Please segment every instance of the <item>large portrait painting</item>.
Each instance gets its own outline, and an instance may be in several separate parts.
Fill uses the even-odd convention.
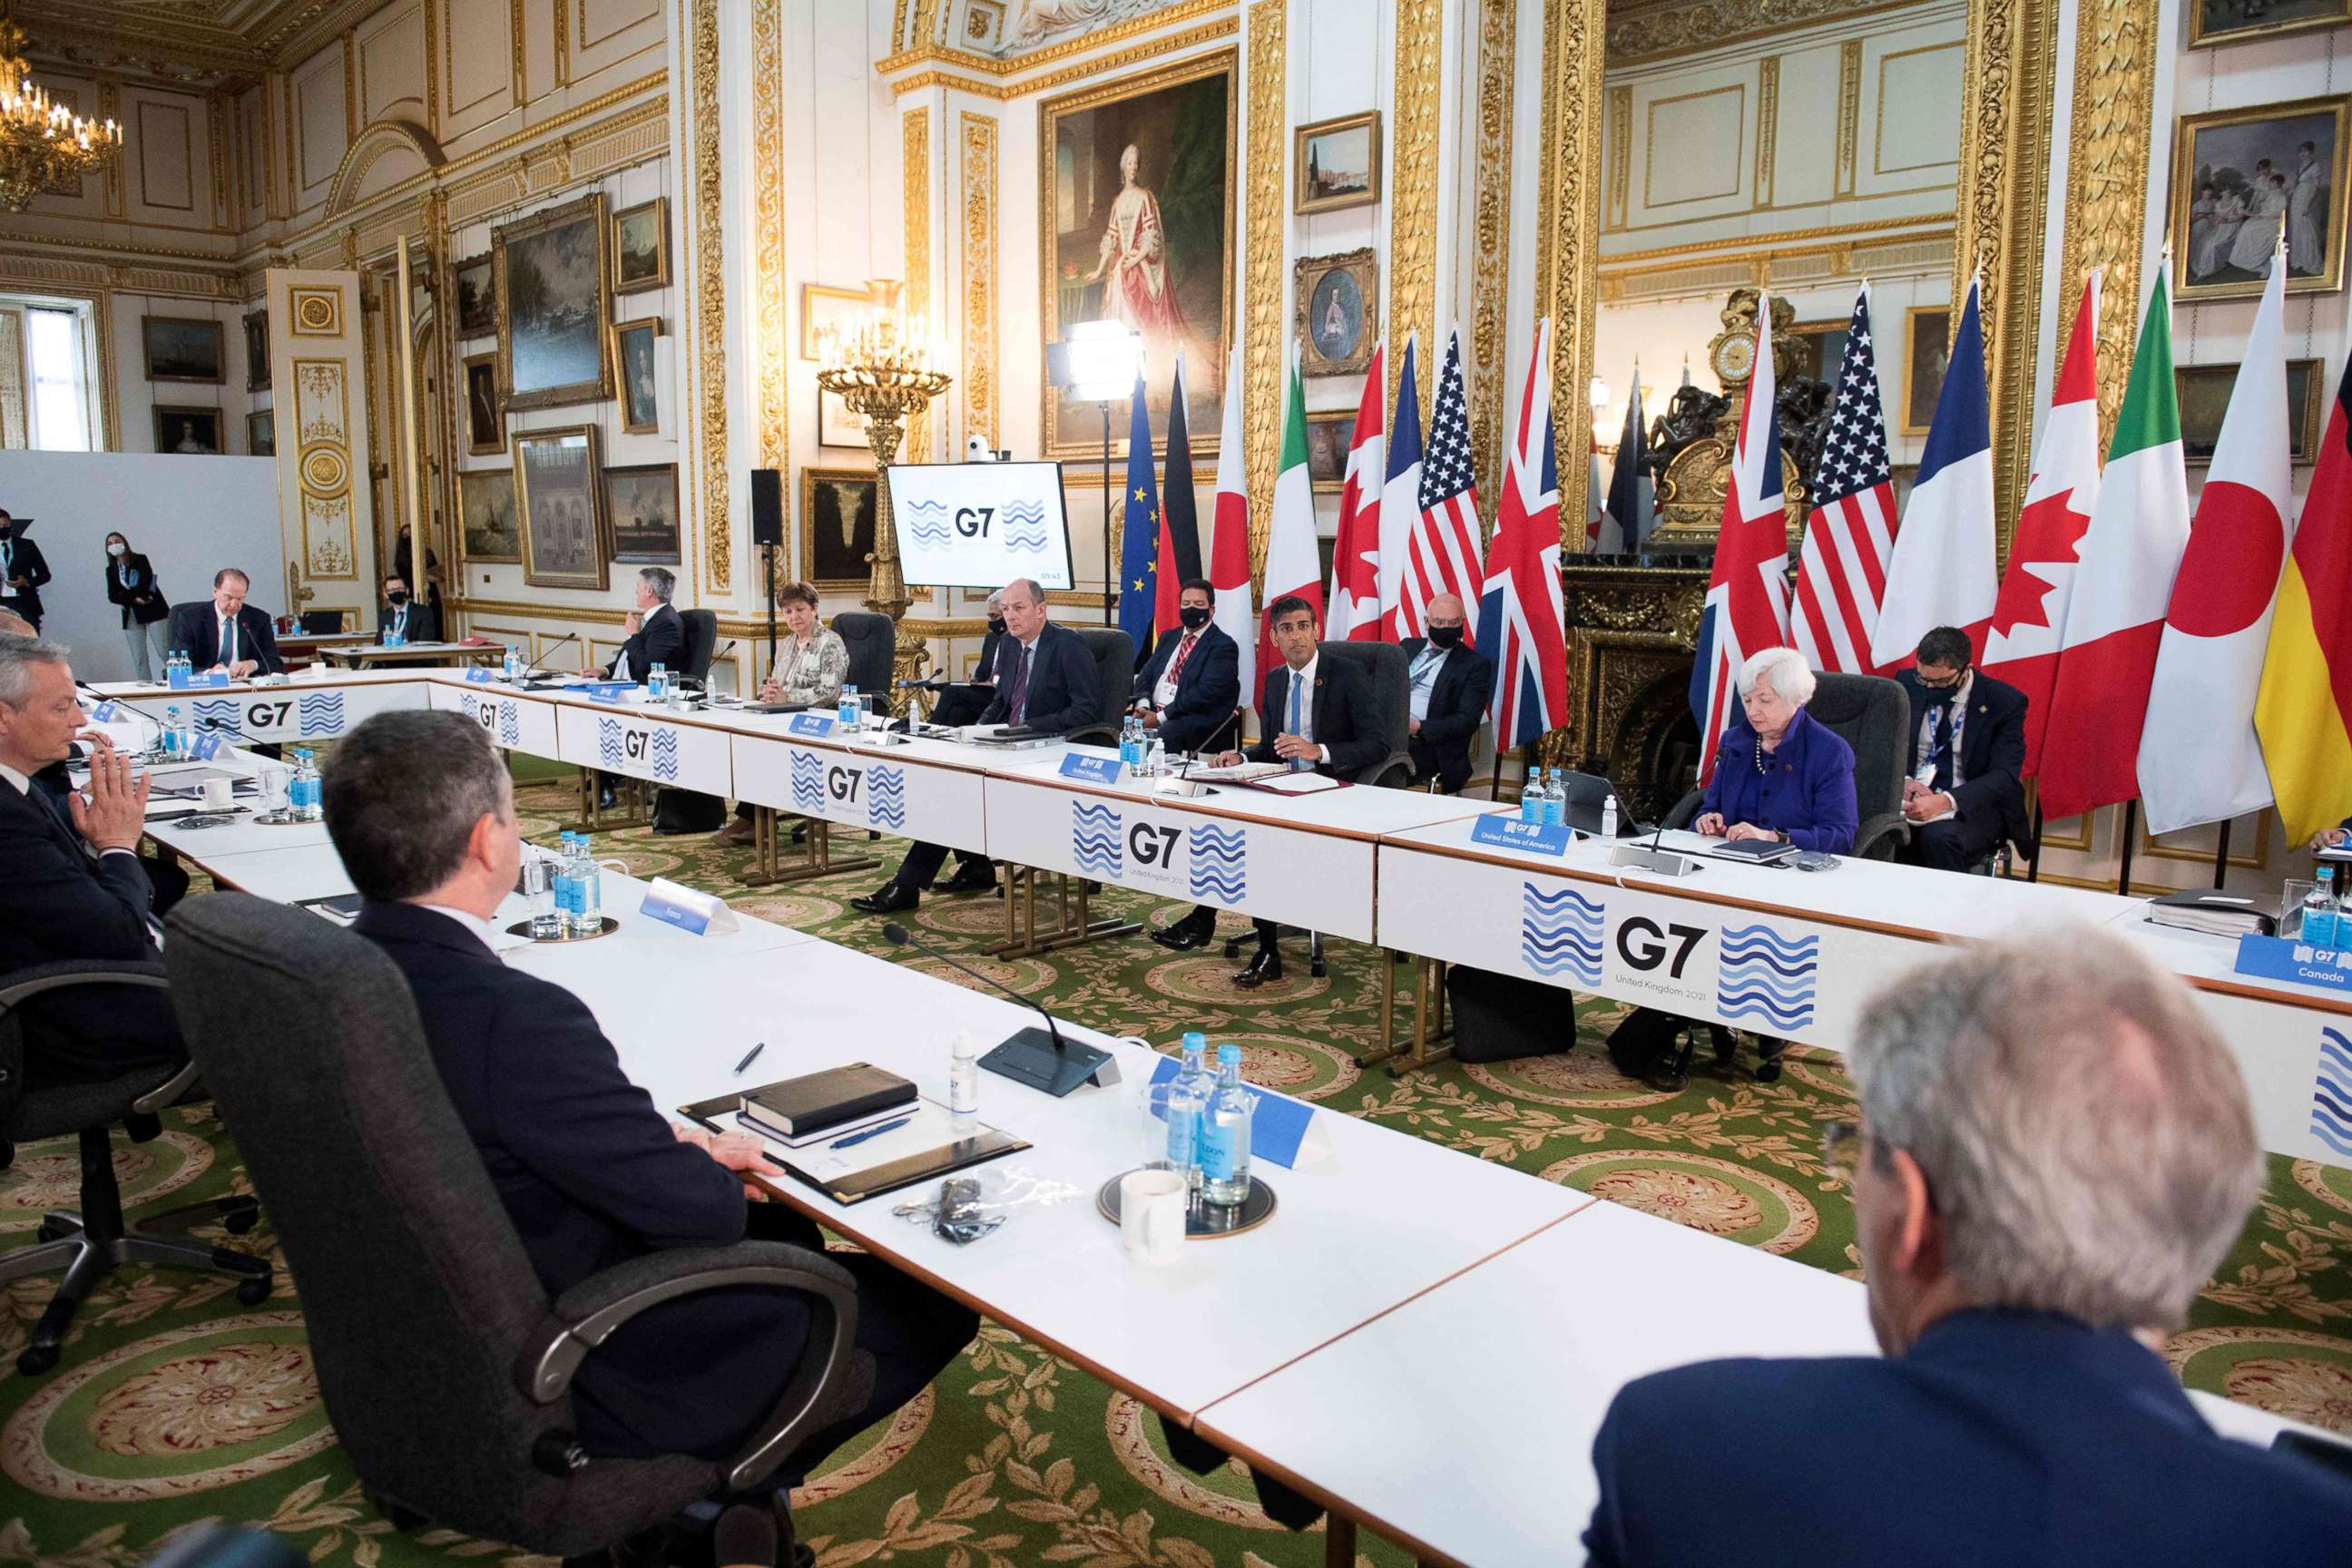
[[[1235,52],[1224,50],[1139,76],[1048,100],[1039,109],[1043,339],[1053,344],[1071,323],[1100,320],[1122,321],[1141,335],[1150,426],[1166,429],[1177,356],[1184,357],[1195,456],[1215,450],[1234,306],[1234,158]],[[1044,378],[1045,458],[1099,452],[1099,413],[1094,405],[1066,402]]]
[[[497,321],[500,387],[507,408],[520,410],[599,401],[614,394],[607,349],[610,291],[607,226],[604,195],[599,192],[494,230],[493,251],[499,304]]]
[[[2282,233],[2287,245],[2287,288],[2290,292],[2332,292],[2343,283],[2347,97],[2336,97],[2183,116],[2179,122],[2171,227],[2180,300],[2258,297]]]
[[[461,470],[457,475],[463,555],[474,562],[520,563],[522,558],[520,534],[516,517],[514,476],[510,469]]]
[[[520,516],[526,583],[535,586],[604,589],[607,585],[607,561],[595,426],[583,426],[516,435],[513,441],[518,510]]]
[[[869,555],[875,548],[878,480],[872,471],[806,468],[802,470],[802,574],[820,588],[865,588],[869,577]]]

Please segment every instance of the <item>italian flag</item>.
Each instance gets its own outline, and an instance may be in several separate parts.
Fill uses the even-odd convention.
[[[2168,262],[2158,265],[2099,490],[2081,544],[2040,756],[2040,798],[2045,821],[2056,822],[2138,794],[2137,760],[2168,605],[2190,526],[2170,340]]]
[[[1272,505],[1264,581],[1265,606],[1290,594],[1306,599],[1313,607],[1318,626],[1322,624],[1324,606],[1313,497],[1307,464],[1303,388],[1294,343],[1290,358],[1278,468]],[[1260,620],[1256,668],[1269,671],[1279,660],[1271,640],[1270,619]],[[1259,693],[1244,688],[1244,700],[1254,702]]]

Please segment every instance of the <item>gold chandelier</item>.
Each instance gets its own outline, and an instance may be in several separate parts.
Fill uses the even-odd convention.
[[[26,36],[13,21],[0,19],[0,211],[19,212],[41,193],[100,171],[121,150],[121,128],[110,119],[101,122],[78,116],[34,84],[23,52]]]

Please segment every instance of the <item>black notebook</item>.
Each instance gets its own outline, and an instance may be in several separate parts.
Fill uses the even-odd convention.
[[[903,1105],[910,1105],[918,1099],[915,1084],[898,1076],[860,1062],[775,1082],[741,1094],[741,1110],[746,1120],[764,1125],[786,1139],[804,1137]]]
[[[841,1151],[824,1142],[799,1148],[769,1148],[763,1152],[766,1162],[845,1205],[931,1180],[1029,1148],[1027,1142],[983,1123],[960,1132],[944,1107],[918,1100],[906,1106],[906,1126],[881,1125],[890,1130]],[[714,1131],[730,1131],[743,1097],[730,1094],[679,1107],[680,1114]]]
[[[1797,846],[1784,841],[1746,839],[1735,841],[1727,840],[1711,846],[1707,852],[1713,856],[1763,864],[1776,863],[1798,853]]]

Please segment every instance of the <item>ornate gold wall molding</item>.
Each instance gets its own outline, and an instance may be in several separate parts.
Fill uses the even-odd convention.
[[[1759,61],[1759,130],[1755,158],[1754,191],[1756,205],[1768,207],[1773,204],[1774,171],[1780,76],[1780,58],[1772,55]]]
[[[907,308],[933,320],[930,258],[930,158],[929,115],[928,107],[919,107],[902,116],[902,199],[905,286],[903,296]],[[928,410],[924,416],[910,422],[904,437],[907,461],[919,463],[929,460],[934,412]]]
[[[1805,26],[1895,10],[1919,0],[1658,0],[1637,7],[1617,6],[1624,14],[1610,19],[1607,30],[1607,63],[1622,66],[1687,52],[1694,38],[1703,38],[1712,49]]]
[[[1995,470],[1995,514],[2003,549],[2030,476],[2034,364],[2040,321],[2040,266],[2046,217],[2058,0],[1981,0],[1972,10],[1968,32],[1962,93],[1962,141],[1951,297],[1955,322],[1972,272],[1982,276],[1981,305]]]
[[[1541,142],[1537,171],[1536,300],[1538,312],[1551,317],[1554,335],[1553,405],[1555,421],[1565,421],[1571,438],[1588,406],[1598,293],[1597,277],[1605,0],[1549,0],[1547,16]],[[1563,540],[1572,528],[1580,550],[1582,528],[1580,507],[1562,507]]]
[[[1482,0],[1479,12],[1476,174],[1472,214],[1477,267],[1474,279],[1468,389],[1473,457],[1482,494],[1487,499],[1485,523],[1490,532],[1502,472],[1504,389],[1511,378],[1505,359],[1507,324],[1511,162],[1516,76],[1517,0]]]
[[[695,317],[698,340],[698,382],[701,402],[698,462],[702,479],[702,514],[709,594],[728,594],[731,584],[731,517],[730,497],[723,192],[720,155],[719,0],[690,0],[693,14],[688,37],[692,84],[693,196],[695,205]]]
[[[793,361],[788,340],[781,59],[782,7],[776,4],[757,4],[751,9],[753,67],[751,84],[754,169],[752,177],[757,397],[759,412],[758,466],[783,471],[791,468],[788,437],[788,368]]]
[[[1249,14],[1244,89],[1248,109],[1245,145],[1244,320],[1243,336],[1245,467],[1250,501],[1250,552],[1254,574],[1263,570],[1276,468],[1286,359],[1284,331],[1284,240],[1288,203],[1286,178],[1287,151],[1286,0],[1254,0]]]
[[[2158,0],[2079,0],[2067,165],[2067,218],[2063,229],[2057,305],[2062,321],[2071,323],[2090,269],[2105,267],[2097,337],[2098,395],[2102,450],[2113,431],[2133,353],[2144,290],[2138,279],[2150,154],[2152,87],[2158,52]]]
[[[1630,86],[1619,86],[1608,89],[1604,132],[1610,153],[1610,179],[1607,195],[1608,209],[1603,217],[1603,227],[1622,226],[1627,218],[1630,184],[1633,91]]]
[[[1178,53],[1234,36],[1240,29],[1237,17],[1226,16],[1202,26],[1036,76],[1017,79],[998,80],[938,68],[916,72],[891,81],[891,91],[897,97],[936,86],[1002,101],[1041,94],[1078,80],[1108,77],[1139,63]],[[1106,35],[1087,40],[1085,47],[1098,47]],[[877,69],[887,70],[895,62],[884,61]],[[912,56],[895,64],[911,63]]]
[[[1863,49],[1861,38],[1847,39],[1841,47],[1836,148],[1833,188],[1837,195],[1851,196],[1855,192],[1858,163],[1859,110]]]
[[[959,438],[974,431],[984,435],[991,450],[998,446],[997,344],[998,122],[991,116],[967,111],[960,117],[964,223],[962,258],[962,375],[966,429],[953,434]]]
[[[1418,331],[1426,360],[1417,374],[1424,407],[1436,377],[1433,366],[1440,349],[1436,316],[1436,257],[1443,19],[1442,0],[1396,0],[1395,70],[1389,132],[1390,210],[1388,405],[1393,408],[1402,374],[1403,337]]]
[[[916,38],[888,57],[876,63],[876,72],[886,75],[915,64],[934,64],[1000,78],[1030,72],[1142,33],[1177,26],[1232,6],[1234,0],[1181,0],[1155,11],[1052,45],[1017,54],[999,56],[940,46],[919,27]],[[1101,62],[1090,62],[1085,68],[1089,74],[1098,69]],[[904,27],[894,32],[894,39],[906,39]]]

